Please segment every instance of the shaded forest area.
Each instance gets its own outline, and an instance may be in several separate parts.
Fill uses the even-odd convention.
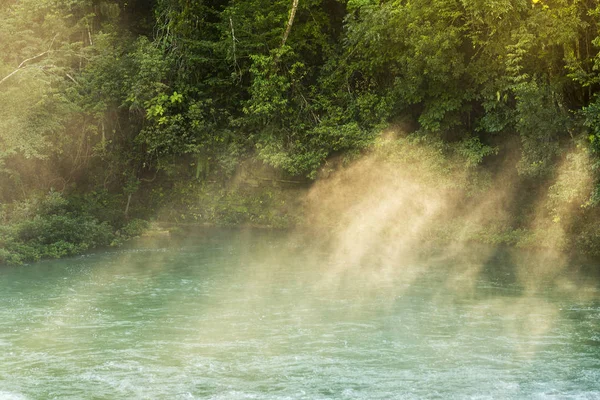
[[[151,219],[216,223],[290,226],[297,222],[292,199],[298,195],[275,182],[305,188],[362,155],[387,149],[436,168],[441,177],[456,169],[470,172],[463,188],[465,195],[493,190],[494,176],[506,172],[515,191],[511,218],[483,226],[474,238],[493,243],[533,245],[542,242],[540,235],[559,225],[564,234],[559,247],[593,255],[600,255],[600,172],[600,6],[596,0],[228,0],[212,1],[190,0],[0,0],[0,262],[19,263],[74,254],[99,246],[116,245],[141,232]],[[546,211],[531,224],[529,203],[543,197]]]

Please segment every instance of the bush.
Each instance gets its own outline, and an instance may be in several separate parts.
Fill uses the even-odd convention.
[[[121,226],[116,226],[114,213],[103,210],[104,207],[114,205],[107,193],[97,196],[65,198],[61,193],[51,192],[41,199],[11,205],[11,211],[4,210],[4,224],[0,226],[0,264],[19,264],[36,261],[46,258],[57,258],[79,254],[90,249],[121,243],[125,240],[140,235],[147,226],[147,221],[133,219],[118,232],[119,240],[115,243],[116,231]],[[102,221],[94,215],[102,215],[111,221]],[[122,224],[123,217],[117,223]]]
[[[120,232],[123,237],[130,238],[137,237],[141,235],[148,229],[149,225],[148,221],[140,219],[133,219],[122,228]]]

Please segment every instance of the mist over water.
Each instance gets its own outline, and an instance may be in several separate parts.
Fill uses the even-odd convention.
[[[502,171],[488,176],[454,165],[436,165],[436,151],[416,147],[419,162],[370,155],[316,182],[305,199],[307,223],[296,231],[197,229],[174,236],[140,239],[123,250],[0,270],[0,399],[160,398],[235,399],[582,398],[600,398],[600,281],[596,264],[573,260],[560,246],[571,220],[572,207],[558,194],[567,186],[573,200],[588,190],[589,180],[573,173],[567,158],[548,191],[533,201],[523,225],[542,228],[553,218],[545,242],[528,251],[475,243],[477,229],[494,224],[509,224],[519,195],[516,174]]]
[[[580,290],[563,282],[562,272],[571,269],[579,255],[573,251],[576,233],[571,228],[582,221],[581,211],[587,207],[593,187],[589,154],[583,147],[573,148],[564,158],[552,176],[532,194],[528,192],[531,188],[513,165],[519,156],[507,149],[495,166],[484,169],[471,169],[463,156],[417,140],[413,138],[397,139],[398,132],[390,131],[381,138],[372,151],[349,165],[339,168],[313,185],[306,198],[307,221],[305,233],[321,242],[330,262],[326,274],[333,280],[348,274],[360,280],[389,283],[395,280],[410,283],[426,273],[430,263],[454,263],[458,260],[467,260],[456,278],[480,275],[505,247],[514,247],[528,249],[512,259],[514,278],[524,290],[524,295],[534,295],[551,285],[560,286],[564,291]]]
[[[94,398],[307,399],[469,398],[594,398],[600,396],[600,290],[592,267],[574,265],[551,275],[542,272],[556,260],[548,258],[543,265],[526,253],[473,246],[467,254],[442,257],[431,254],[397,262],[402,273],[390,272],[389,259],[366,255],[348,269],[335,262],[338,254],[291,233],[251,230],[207,230],[187,233],[184,238],[143,239],[126,250],[0,270],[0,399]]]
[[[600,261],[582,260],[582,254],[600,256],[600,99],[597,86],[600,1],[482,1],[324,1],[316,12],[305,2],[257,2],[0,0],[0,315],[0,400],[61,399],[298,399],[600,398]],[[155,221],[190,221],[219,224],[300,225],[293,231],[238,229],[175,229],[170,237]],[[82,253],[97,246],[119,246],[150,225],[163,237],[139,238],[117,251],[113,247],[79,257],[16,267],[3,266]]]

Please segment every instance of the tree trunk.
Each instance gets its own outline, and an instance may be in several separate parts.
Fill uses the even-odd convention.
[[[293,0],[292,7],[287,25],[286,30],[283,37],[281,47],[285,46],[286,42],[291,31],[292,26],[294,21],[296,12],[298,7],[299,0]]]
[[[132,196],[132,194],[131,192],[128,196],[128,198],[126,206],[124,213],[125,219],[128,219],[128,213]]]

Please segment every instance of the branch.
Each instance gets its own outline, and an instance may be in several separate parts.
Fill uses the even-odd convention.
[[[24,68],[28,62],[32,61],[41,57],[49,53],[58,34],[56,34],[52,40],[49,46],[48,50],[45,51],[37,55],[24,60],[23,60],[15,70],[6,76],[1,80],[0,79],[0,84],[1,84],[15,74]]]
[[[11,76],[15,74],[21,70],[22,69],[18,68],[12,72],[1,80],[0,79],[0,84],[1,84],[6,80],[10,78]]]
[[[66,76],[67,77],[73,82],[77,85],[79,86],[80,85],[79,82],[76,81],[71,75],[67,73]]]
[[[21,62],[17,69],[20,69],[24,67],[27,62],[34,60],[41,57],[45,55],[50,51],[48,50],[47,50],[33,57],[27,59]]]

